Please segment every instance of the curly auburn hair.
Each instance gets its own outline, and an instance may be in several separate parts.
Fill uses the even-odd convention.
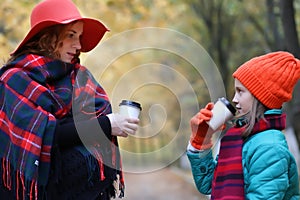
[[[36,54],[48,57],[54,59],[60,59],[60,57],[59,48],[62,47],[64,38],[65,38],[68,28],[77,22],[77,21],[73,22],[65,25],[61,24],[50,26],[44,29],[37,34],[33,37],[21,48],[16,52],[13,53],[8,61],[9,62],[13,61],[14,60],[18,57],[25,54]],[[80,51],[78,51],[75,56],[74,60],[79,60]]]

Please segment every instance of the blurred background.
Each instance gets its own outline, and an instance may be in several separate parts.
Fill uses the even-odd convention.
[[[140,102],[143,108],[141,115],[141,127],[136,135],[120,140],[120,147],[122,151],[127,192],[126,199],[166,199],[164,195],[168,195],[174,199],[207,199],[196,191],[185,154],[185,149],[190,136],[189,121],[194,114],[209,101],[215,101],[215,89],[217,94],[224,95],[231,100],[234,92],[231,74],[240,65],[252,57],[274,51],[282,50],[291,52],[295,57],[300,58],[300,0],[165,0],[156,1],[152,0],[145,1],[139,0],[73,0],[84,16],[100,19],[110,30],[100,43],[98,48],[88,54],[82,54],[82,64],[89,68],[107,92],[111,99],[114,111],[118,110],[118,104],[122,98],[128,98]],[[30,27],[29,21],[30,13],[37,0],[2,0],[0,4],[0,63],[4,64],[13,50],[23,38]],[[286,104],[284,108],[288,116],[288,126],[286,133],[290,148],[299,164],[300,123],[300,82],[295,88],[293,100]],[[204,49],[188,53],[194,57],[203,53],[213,61],[204,66],[212,70],[215,66],[218,70],[209,76],[204,76],[201,70],[191,62],[185,53],[189,51],[192,44],[196,43]],[[146,27],[154,27],[159,31],[154,34],[144,34],[138,30],[144,30],[148,33]],[[220,77],[223,82],[216,84],[213,88],[208,85],[209,80]],[[154,41],[160,44],[157,48],[149,48]],[[186,37],[183,41],[179,41],[181,37]],[[129,46],[133,44],[140,48]],[[173,53],[174,45],[177,51]]]

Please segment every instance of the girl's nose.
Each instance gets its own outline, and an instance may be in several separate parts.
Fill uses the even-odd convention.
[[[233,103],[238,103],[238,101],[236,97],[236,94],[235,94],[232,100]]]

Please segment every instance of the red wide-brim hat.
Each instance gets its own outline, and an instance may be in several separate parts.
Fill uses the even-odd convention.
[[[19,45],[12,53],[12,54],[16,52],[33,37],[39,32],[43,29],[50,26],[60,24],[67,24],[78,20],[84,22],[83,32],[81,38],[81,52],[87,52],[95,48],[100,41],[108,30],[105,25],[101,22],[95,19],[89,18],[85,18],[81,16],[79,11],[75,5],[71,0],[44,0],[35,6],[31,14],[31,28],[24,39]]]

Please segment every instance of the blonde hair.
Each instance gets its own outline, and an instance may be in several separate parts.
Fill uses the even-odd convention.
[[[246,119],[247,122],[245,131],[242,134],[243,138],[244,138],[248,137],[253,129],[254,126],[256,122],[262,119],[265,119],[264,116],[265,111],[269,109],[261,103],[258,99],[254,98],[251,111],[247,114]]]
[[[36,54],[48,57],[54,59],[60,59],[60,57],[59,48],[62,47],[64,38],[66,37],[66,35],[68,28],[78,21],[76,21],[66,25],[60,24],[51,26],[46,28],[42,30],[32,38],[16,52],[12,54],[8,62],[10,62],[14,60],[18,57],[25,54]],[[76,54],[75,58],[78,59],[80,52],[79,50]]]

